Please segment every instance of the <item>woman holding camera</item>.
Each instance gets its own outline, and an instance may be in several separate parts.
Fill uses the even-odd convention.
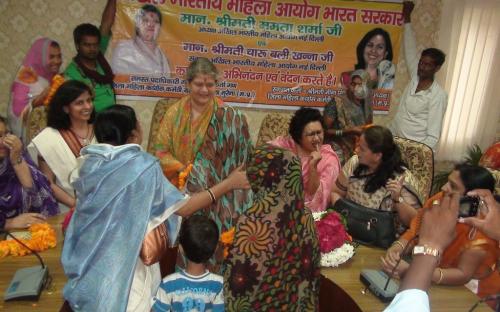
[[[453,242],[446,248],[441,256],[440,265],[434,271],[432,280],[435,284],[452,285],[465,285],[480,297],[500,292],[500,276],[495,267],[497,259],[498,243],[470,225],[457,223],[456,228],[456,236]],[[495,180],[489,171],[482,166],[462,165],[457,165],[448,178],[448,182],[443,187],[443,191],[457,192],[463,196],[473,189],[487,189],[494,192]],[[382,261],[384,270],[389,273],[393,270],[407,244],[418,234],[424,210],[440,202],[443,196],[442,191],[431,198],[425,203],[424,207],[412,221],[410,227],[388,250]],[[410,265],[402,259],[392,275],[398,277],[403,277]],[[483,204],[479,203],[478,217],[483,214]],[[418,245],[426,245],[421,240]]]

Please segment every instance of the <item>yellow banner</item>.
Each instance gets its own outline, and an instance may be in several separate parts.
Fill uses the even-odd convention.
[[[115,93],[120,96],[180,97],[187,93],[184,77],[188,64],[197,57],[207,57],[217,66],[221,74],[217,93],[225,102],[243,105],[252,104],[294,106],[324,106],[331,97],[345,92],[343,87],[350,82],[350,73],[355,69],[365,69],[370,74],[369,85],[374,92],[372,104],[375,111],[384,112],[389,111],[389,102],[399,50],[403,20],[401,4],[353,1],[307,0],[295,1],[245,0],[123,0],[118,2],[118,9],[113,31],[111,64],[115,75]]]

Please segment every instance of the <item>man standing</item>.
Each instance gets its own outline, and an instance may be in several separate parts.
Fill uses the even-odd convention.
[[[100,29],[93,25],[87,23],[78,25],[73,31],[73,35],[77,54],[73,59],[64,72],[64,78],[82,81],[92,87],[95,93],[93,102],[96,112],[101,111],[115,104],[115,96],[113,88],[113,73],[110,66],[104,56],[106,50],[110,39],[111,27],[113,23],[116,9],[116,0],[108,0],[102,16]]]
[[[399,107],[395,116],[389,127],[394,135],[414,140],[425,144],[434,149],[435,149],[439,140],[445,111],[447,102],[447,94],[435,80],[435,75],[439,70],[445,59],[445,55],[440,49],[430,48],[423,51],[419,61],[416,50],[416,40],[410,24],[411,20],[410,16],[415,4],[411,2],[403,2],[403,14],[405,23],[404,28],[404,42],[405,58],[411,77],[411,81],[406,87],[401,98]]]

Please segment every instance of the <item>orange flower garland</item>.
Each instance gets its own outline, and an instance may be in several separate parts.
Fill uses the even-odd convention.
[[[49,248],[54,248],[57,243],[56,232],[49,224],[45,223],[43,224],[34,224],[29,227],[29,231],[31,234],[31,239],[18,239],[33,250],[40,252],[45,250]],[[14,240],[5,240],[0,242],[0,259],[9,255],[16,256],[22,256],[32,253],[30,251],[20,244]]]
[[[25,67],[24,65],[20,71],[19,70],[18,79],[20,81],[29,84],[37,82],[38,78],[38,76],[36,72],[30,67]]]
[[[58,88],[65,82],[64,78],[62,75],[56,74],[52,79],[49,91],[47,96],[44,100],[43,104],[46,106],[48,106]]]
[[[225,259],[227,257],[229,252],[228,251],[229,248],[232,244],[234,240],[235,232],[235,227],[231,227],[230,229],[226,231],[221,234],[220,241],[224,247],[224,253],[223,255]]]
[[[181,190],[183,189],[186,183],[187,178],[189,174],[193,167],[192,163],[191,165],[190,163],[183,171],[179,173],[178,178],[178,189]]]

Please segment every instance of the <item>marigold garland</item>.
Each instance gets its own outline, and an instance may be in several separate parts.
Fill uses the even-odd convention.
[[[225,259],[228,255],[229,251],[228,251],[234,240],[235,232],[235,227],[231,227],[230,229],[226,231],[221,234],[220,241],[224,247],[224,253],[223,255]]]
[[[43,104],[47,107],[50,103],[55,93],[58,89],[65,81],[64,77],[62,75],[56,74],[52,79],[50,87],[48,94],[44,100]]]
[[[31,235],[31,239],[18,239],[33,250],[40,252],[45,250],[49,248],[54,248],[57,243],[56,233],[54,229],[47,223],[41,224],[34,224],[29,227],[29,231]],[[14,240],[4,240],[0,242],[0,259],[9,255],[16,256],[23,256],[31,253],[31,251],[27,249],[16,241]]]
[[[178,178],[178,188],[179,190],[183,189],[186,183],[187,178],[193,167],[192,163],[191,165],[190,163],[184,170],[179,173]]]

